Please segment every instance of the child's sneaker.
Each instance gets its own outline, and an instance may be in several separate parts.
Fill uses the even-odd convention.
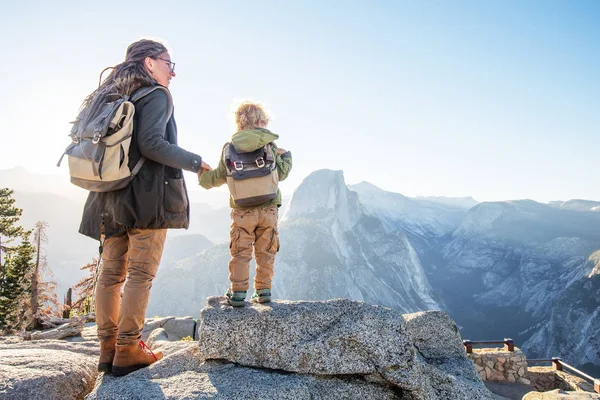
[[[247,291],[233,291],[229,288],[227,292],[225,295],[228,299],[229,304],[234,307],[239,307],[244,306]]]
[[[251,299],[252,302],[259,303],[266,303],[271,301],[271,290],[267,288],[265,289],[260,289],[256,290]]]

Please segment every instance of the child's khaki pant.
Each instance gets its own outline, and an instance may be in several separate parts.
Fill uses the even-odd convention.
[[[254,246],[256,269],[254,284],[255,290],[271,288],[271,282],[274,272],[275,255],[279,249],[279,243],[277,226],[278,220],[278,207],[274,207],[243,209],[244,210],[233,209],[231,213],[232,222],[230,233],[230,251],[232,258],[229,264],[229,276],[232,291],[247,291],[249,287],[249,268]]]
[[[160,262],[167,233],[167,229],[131,229],[124,234],[111,237],[105,240],[102,255],[102,264],[96,288],[96,318],[98,329],[98,338],[105,339],[116,337],[119,344],[129,344],[137,342],[140,338],[145,321],[145,315],[150,294],[150,290]],[[126,280],[125,287],[121,298],[121,287]]]

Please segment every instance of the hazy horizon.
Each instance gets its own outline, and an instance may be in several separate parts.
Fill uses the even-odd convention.
[[[61,185],[54,190],[50,189],[40,190],[39,192],[43,192],[50,193],[70,198],[85,199],[88,192],[70,183],[68,173],[58,174],[54,172],[45,173],[40,173],[32,171],[20,165],[6,169],[0,169],[0,173],[22,168],[27,173],[41,177],[59,179]],[[226,185],[209,191],[199,187],[190,188],[193,184],[196,174],[186,173],[186,179],[191,201],[206,203],[216,208],[229,207],[229,203],[225,201],[228,197],[228,190]],[[464,196],[448,196],[441,194],[429,194],[425,195],[409,196],[401,192],[391,191],[380,187],[369,181],[352,182],[348,182],[345,172],[341,170],[344,174],[345,182],[348,187],[362,183],[367,183],[387,192],[400,194],[413,199],[426,198],[431,198],[466,199],[470,198],[474,200],[478,203],[489,202],[500,202],[526,200],[532,200],[544,204],[548,204],[554,202],[564,202],[572,200],[580,200],[585,201],[600,202],[600,198],[596,199],[567,198],[561,199],[552,199],[548,201],[541,201],[529,198],[513,199],[508,198],[502,199],[494,199],[482,201],[474,197],[467,194]],[[288,184],[288,188],[282,189],[283,197],[290,199],[297,186],[292,188]],[[31,189],[23,190],[24,187],[28,187],[29,183],[23,184],[18,188],[9,188],[17,191],[38,192],[37,190]],[[306,176],[302,177],[300,184],[311,174],[316,171],[312,171]],[[4,182],[0,182],[0,187],[5,187]]]

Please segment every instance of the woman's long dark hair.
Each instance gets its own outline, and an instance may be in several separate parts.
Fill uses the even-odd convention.
[[[78,119],[82,126],[86,126],[90,119],[94,117],[101,106],[105,103],[113,100],[120,96],[129,95],[141,87],[154,85],[156,82],[149,74],[146,70],[144,64],[146,57],[156,58],[168,51],[164,45],[158,42],[146,39],[142,39],[129,45],[126,52],[125,61],[113,67],[109,67],[113,70],[106,79],[83,101]]]

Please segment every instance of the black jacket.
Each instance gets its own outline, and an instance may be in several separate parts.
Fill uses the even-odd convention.
[[[131,170],[142,156],[147,159],[129,186],[120,190],[102,193],[90,192],[84,208],[79,233],[100,240],[101,225],[104,221],[106,238],[133,228],[150,229],[183,228],[187,229],[189,225],[189,202],[182,170],[196,172],[201,168],[202,158],[177,146],[177,128],[173,115],[167,122],[168,112],[168,95],[161,90],[156,90],[138,101],[135,106],[134,128],[129,154],[129,166]]]

